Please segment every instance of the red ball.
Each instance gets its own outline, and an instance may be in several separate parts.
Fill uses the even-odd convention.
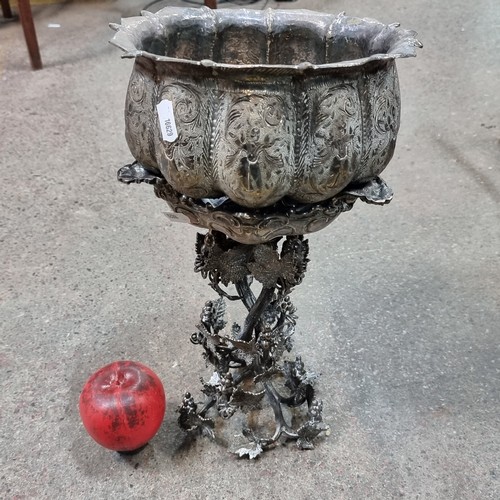
[[[117,361],[106,366],[97,371],[87,380],[79,399],[79,410],[83,424],[90,436],[103,447],[120,452],[128,452],[136,450],[145,445],[157,432],[163,420],[166,404],[163,386],[157,375],[149,367],[133,361]]]

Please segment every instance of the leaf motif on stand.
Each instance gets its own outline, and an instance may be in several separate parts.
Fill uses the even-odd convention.
[[[212,302],[211,320],[210,321],[212,325],[214,332],[217,333],[221,331],[225,327],[226,323],[225,319],[226,309],[226,303],[222,297]]]
[[[293,278],[294,274],[294,268],[287,262],[281,260],[278,253],[269,245],[265,245],[264,244],[256,247],[254,251],[254,261],[249,263],[248,267],[253,275],[264,287],[269,288],[275,287],[281,279]]]
[[[256,247],[253,253],[253,261],[248,263],[248,268],[256,279],[264,285],[262,286],[270,288],[278,286],[287,290],[289,290],[301,282],[304,276],[307,267],[309,247],[307,241],[301,236],[289,236],[285,241],[282,248],[281,255],[277,252],[273,245],[263,244]]]
[[[241,457],[239,458],[247,456],[250,459],[254,459],[258,457],[263,451],[263,449],[259,442],[252,442],[248,448],[243,447],[233,452]]]
[[[248,342],[226,338],[225,339],[229,348],[231,348],[235,358],[239,359],[245,362],[247,366],[251,365],[254,361],[255,357],[258,353],[254,340]]]
[[[244,280],[249,273],[247,266],[247,262],[249,257],[249,249],[242,245],[228,250],[221,256],[218,264],[218,268],[220,275],[221,282],[226,286],[230,283],[236,283]]]

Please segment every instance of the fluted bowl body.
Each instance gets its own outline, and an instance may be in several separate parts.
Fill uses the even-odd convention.
[[[176,191],[193,198],[214,198],[226,196],[243,207],[257,208],[269,206],[286,197],[301,203],[313,203],[331,198],[351,184],[371,180],[386,167],[393,154],[400,121],[400,98],[395,58],[414,56],[418,43],[413,32],[372,20],[300,10],[217,10],[168,7],[154,14],[144,12],[142,17],[123,20],[112,42],[124,50],[135,62],[128,89],[125,108],[126,138],[133,157],[146,167],[158,170]],[[163,101],[169,101],[176,134],[166,139],[162,132],[162,116],[157,107]]]

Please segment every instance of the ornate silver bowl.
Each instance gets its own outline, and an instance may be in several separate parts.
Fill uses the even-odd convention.
[[[193,199],[227,197],[242,207],[259,208],[269,206],[284,198],[307,204],[329,200],[350,184],[367,182],[380,174],[392,157],[399,125],[400,99],[395,58],[414,56],[419,43],[414,32],[399,28],[397,24],[385,25],[374,20],[300,10],[220,10],[166,7],[155,14],[144,12],[142,16],[122,20],[122,25],[112,25],[118,31],[111,42],[125,51],[124,57],[136,58],[126,100],[126,138],[133,156],[146,168],[159,171],[174,190]],[[163,139],[157,105],[165,100],[171,102],[177,135],[173,140]]]
[[[238,410],[249,414],[269,402],[275,418],[275,432],[266,438],[247,428],[242,433],[248,442],[235,453],[254,458],[283,438],[296,441],[300,449],[311,449],[316,438],[329,430],[322,416],[322,403],[315,395],[315,375],[306,369],[300,357],[282,362],[283,355],[291,350],[296,318],[289,294],[302,280],[307,269],[309,246],[303,235],[323,228],[343,212],[349,210],[357,199],[380,205],[391,200],[392,192],[378,176],[393,156],[399,124],[400,100],[395,58],[413,56],[419,45],[414,32],[371,20],[301,11],[267,11],[166,8],[155,14],[144,12],[142,17],[124,19],[112,41],[135,60],[126,100],[126,138],[136,162],[119,169],[119,181],[154,183],[156,195],[167,201],[174,211],[187,217],[190,223],[210,230],[197,236],[195,268],[221,297],[206,303],[191,341],[204,349],[204,357],[215,369],[211,379],[203,382],[204,404],[186,392],[179,408],[179,424],[185,431],[215,437],[216,418],[229,419]],[[226,326],[225,301],[241,301],[249,313],[243,322]],[[284,409],[308,406],[303,418],[290,420]]]

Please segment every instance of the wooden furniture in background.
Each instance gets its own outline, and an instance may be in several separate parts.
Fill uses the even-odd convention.
[[[29,54],[31,65],[33,69],[37,70],[42,68],[42,63],[37,38],[30,4],[29,0],[18,0],[18,6],[19,14]],[[0,0],[3,16],[7,19],[11,19],[14,17],[11,10],[9,0]]]

